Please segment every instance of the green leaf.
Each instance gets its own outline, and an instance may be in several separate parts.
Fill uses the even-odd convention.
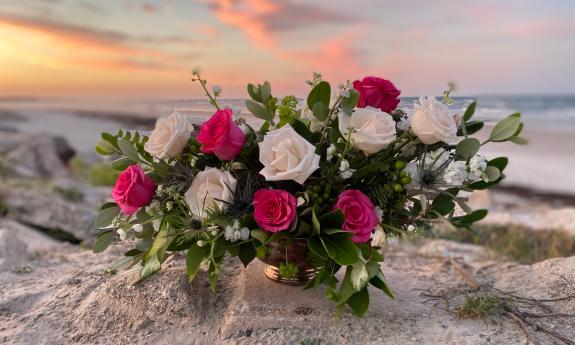
[[[322,103],[326,109],[329,109],[329,105],[331,96],[331,89],[330,84],[325,81],[321,81],[311,90],[307,98],[307,104],[309,109],[313,109],[316,103]]]
[[[342,229],[330,228],[322,228],[322,233],[327,235],[331,235],[339,233],[349,233],[351,232]]]
[[[113,270],[118,271],[124,271],[132,267],[136,264],[141,261],[141,257],[143,254],[141,255],[129,256],[123,257],[118,260],[114,262],[110,268]]]
[[[356,106],[359,99],[359,92],[355,89],[348,89],[349,95],[350,93],[349,97],[345,98],[341,101],[341,109],[345,114],[350,115],[351,115],[353,110]]]
[[[262,103],[267,103],[267,102],[271,96],[271,86],[269,82],[267,81],[265,81],[261,87],[261,91],[260,91],[262,99]]]
[[[348,266],[344,277],[342,281],[335,299],[336,303],[341,305],[347,302],[348,299],[356,292],[353,287],[351,283],[351,275],[352,267]]]
[[[256,256],[256,251],[252,243],[251,242],[249,243],[243,243],[240,247],[239,257],[245,268],[246,266],[246,269],[248,265]]]
[[[103,141],[100,141],[96,147],[96,152],[102,155],[108,156],[113,154],[116,153],[116,148],[110,143],[106,141],[102,140]]]
[[[337,209],[329,213],[327,213],[319,217],[319,223],[321,224],[321,228],[328,228],[341,229],[342,226],[345,220],[345,216],[341,210],[342,209]]]
[[[364,288],[367,284],[369,280],[369,276],[368,271],[365,265],[362,261],[359,261],[353,264],[351,273],[350,278],[351,283],[353,287],[357,292]]]
[[[299,222],[297,233],[298,237],[306,236],[306,237],[310,235],[312,232],[312,226],[308,223],[300,219]]]
[[[135,163],[134,161],[127,157],[123,157],[112,161],[111,166],[114,170],[121,171],[125,170],[127,167]]]
[[[259,241],[262,245],[267,243],[268,240],[271,236],[270,232],[265,231],[261,229],[255,229],[251,230],[251,237],[252,237]]]
[[[96,253],[100,253],[106,250],[113,240],[114,234],[113,230],[107,230],[105,231],[100,233],[96,238],[96,240],[93,247],[93,252]]]
[[[463,116],[463,121],[464,123],[471,119],[471,118],[474,114],[476,107],[476,101],[473,101],[473,102],[469,104]]]
[[[515,113],[517,114],[513,114],[502,120],[492,129],[490,136],[490,140],[496,142],[500,142],[509,140],[520,128],[520,113]]]
[[[120,214],[120,208],[117,206],[113,206],[104,209],[100,211],[96,217],[95,222],[95,227],[99,229],[102,229],[107,227],[111,225],[116,217]]]
[[[312,209],[312,220],[313,234],[316,235],[320,234],[320,232],[321,228],[320,223],[316,215],[316,210],[314,209],[316,208]]]
[[[352,295],[347,301],[347,303],[355,314],[359,317],[362,317],[366,312],[369,306],[369,295],[367,287]]]
[[[307,242],[308,242],[308,246],[312,253],[324,259],[328,259],[330,257],[323,244],[319,236],[314,236],[316,237],[309,238]]]
[[[257,102],[262,103],[263,101],[262,96],[261,98],[260,88],[250,83],[249,85],[248,83],[247,89],[248,93],[253,100]]]
[[[499,157],[492,159],[486,164],[489,166],[493,166],[499,169],[500,172],[504,171],[504,170],[508,164],[508,158],[506,157]]]
[[[478,139],[472,138],[466,138],[459,142],[456,148],[456,154],[460,157],[467,161],[473,157],[478,151],[481,145]]]
[[[485,170],[485,174],[487,175],[488,179],[489,182],[493,182],[497,180],[498,180],[501,175],[501,174],[498,168],[494,166],[487,166]]]
[[[330,236],[322,236],[321,238],[328,253],[335,253],[335,255],[332,259],[338,264],[344,266],[352,265],[359,260],[359,250],[357,246],[347,237],[349,235],[337,234]]]
[[[103,132],[101,135],[102,140],[109,142],[112,146],[116,147],[118,146],[117,142],[117,138],[111,134]]]
[[[143,260],[144,264],[140,273],[140,281],[146,278],[152,274],[156,272],[161,268],[161,264],[164,260],[165,253],[170,244],[175,236],[170,233],[170,227],[168,223],[164,222],[161,227],[159,231],[153,241],[152,245],[144,255]]]
[[[383,273],[379,272],[381,273],[377,275],[370,280],[370,284],[381,290],[389,297],[393,299],[394,299],[394,295],[392,291],[388,286],[385,281],[383,274]]]
[[[161,268],[161,263],[159,259],[156,255],[154,255],[146,260],[143,264],[143,266],[140,272],[139,282],[160,270]]]
[[[140,160],[140,158],[136,148],[135,148],[134,144],[127,140],[120,138],[118,140],[118,145],[122,153],[123,154],[130,159],[135,162],[141,161]]]
[[[264,106],[252,100],[247,100],[246,99],[245,104],[248,110],[256,117],[267,121],[271,121],[273,118],[273,114],[270,114]]]
[[[209,248],[210,247],[206,245],[200,248],[195,242],[188,250],[186,258],[186,268],[189,279],[189,283],[193,281],[206,254],[208,254]]]

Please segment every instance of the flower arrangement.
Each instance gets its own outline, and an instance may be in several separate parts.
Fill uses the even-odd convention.
[[[199,72],[194,72],[192,80],[200,84],[216,111],[193,136],[194,129],[186,117],[176,112],[158,120],[149,137],[138,132],[120,131],[115,135],[104,133],[96,149],[99,154],[113,157],[112,168],[122,171],[112,192],[113,201],[103,204],[95,222],[101,230],[93,250],[101,253],[117,236],[135,245],[113,266],[118,270],[141,264],[140,279],[144,279],[159,270],[168,256],[181,251],[186,252],[187,273],[191,282],[201,267],[207,269],[210,284],[214,290],[226,256],[238,257],[246,267],[256,257],[269,264],[266,276],[285,283],[307,282],[307,287],[327,286],[327,298],[341,307],[348,305],[357,316],[364,315],[369,305],[368,284],[393,297],[380,268],[383,257],[379,250],[386,237],[429,227],[438,221],[466,228],[486,216],[486,210],[470,210],[460,192],[493,187],[502,180],[507,158],[499,157],[488,160],[477,152],[485,143],[509,141],[522,144],[520,114],[513,114],[497,123],[483,142],[470,136],[484,127],[483,121],[472,120],[476,104],[472,102],[461,117],[449,111],[451,87],[440,101],[433,97],[421,98],[411,111],[398,110],[400,91],[387,79],[369,77],[340,85],[335,92],[317,73],[309,83],[311,90],[303,102],[292,96],[275,98],[268,82],[246,87],[250,97],[244,105],[262,124],[257,130],[229,109],[220,106],[221,87],[210,92]],[[346,270],[340,282],[335,274],[341,270]]]

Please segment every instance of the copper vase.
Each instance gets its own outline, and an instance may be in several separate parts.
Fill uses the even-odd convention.
[[[281,239],[283,240],[274,241],[262,247],[262,254],[257,257],[267,265],[264,271],[266,277],[275,282],[290,285],[305,285],[315,277],[321,267],[321,263],[318,262],[318,258],[309,250],[306,239]]]

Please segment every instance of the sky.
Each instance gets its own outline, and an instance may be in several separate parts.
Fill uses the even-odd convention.
[[[575,1],[567,0],[212,0],[0,0],[0,97],[21,96],[60,97],[139,97],[165,98],[201,97],[201,89],[190,81],[192,68],[199,67],[210,85],[219,84],[223,89],[223,98],[246,98],[245,84],[270,81],[275,95],[305,95],[307,88],[305,81],[315,71],[334,84],[373,75],[389,79],[407,96],[441,94],[448,82],[455,81],[459,95],[500,94],[575,94]]]

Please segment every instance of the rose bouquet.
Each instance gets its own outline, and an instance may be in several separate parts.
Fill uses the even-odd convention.
[[[141,263],[140,280],[156,272],[167,258],[177,252],[186,252],[187,273],[191,281],[203,266],[214,290],[226,257],[238,257],[246,267],[256,257],[268,264],[265,273],[269,278],[286,283],[307,283],[307,287],[326,286],[328,298],[341,307],[348,305],[355,314],[363,316],[369,305],[368,284],[393,297],[380,268],[383,257],[379,250],[387,236],[429,227],[439,222],[466,228],[486,215],[486,210],[470,210],[460,192],[492,187],[502,180],[507,158],[499,157],[488,160],[477,152],[485,143],[508,141],[522,143],[520,114],[513,114],[496,124],[484,142],[470,136],[484,127],[484,122],[472,120],[476,103],[469,104],[463,115],[454,115],[448,107],[451,102],[449,89],[441,101],[432,97],[422,98],[408,111],[398,109],[400,91],[389,81],[374,76],[343,84],[335,91],[318,74],[309,82],[311,90],[303,102],[292,96],[275,98],[268,82],[247,87],[250,98],[244,105],[261,124],[254,128],[228,108],[220,106],[221,87],[214,87],[210,93],[205,80],[195,71],[192,80],[202,86],[216,112],[200,127],[197,135],[186,117],[176,112],[159,120],[149,136],[136,132],[120,131],[116,134],[103,133],[96,152],[113,158],[112,168],[122,171],[113,190],[113,201],[103,204],[95,222],[101,230],[93,250],[100,253],[117,237],[135,245],[113,267],[121,270]],[[346,270],[339,282],[335,273]]]

